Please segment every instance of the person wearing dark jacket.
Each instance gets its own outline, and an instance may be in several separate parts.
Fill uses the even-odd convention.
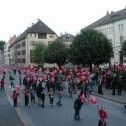
[[[74,105],[75,112],[74,119],[76,120],[80,120],[80,111],[83,104],[83,101],[82,103],[80,98],[79,96],[76,100],[75,98]]]
[[[41,94],[42,105],[43,109],[45,107],[44,102],[45,104],[45,94],[43,90],[42,89]]]
[[[29,92],[26,88],[25,93],[25,106],[28,106],[29,102]]]

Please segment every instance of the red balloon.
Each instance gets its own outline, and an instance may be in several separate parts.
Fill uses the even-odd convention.
[[[75,74],[79,77],[80,75],[80,73]]]
[[[80,75],[85,76],[88,74],[86,72],[81,72],[83,73]]]
[[[86,76],[82,76],[81,79],[82,81],[86,81],[87,77],[86,79]]]
[[[97,98],[94,96],[93,95],[90,99],[90,103],[93,105],[96,105],[98,102]]]
[[[80,98],[81,102],[85,102],[85,95],[84,94],[80,96]]]

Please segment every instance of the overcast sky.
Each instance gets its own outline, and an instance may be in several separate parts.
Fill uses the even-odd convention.
[[[8,41],[10,37],[14,35],[14,34],[18,35],[23,32],[26,28],[31,26],[32,23],[36,23],[38,18],[39,19],[40,19],[59,35],[60,35],[61,31],[62,33],[67,32],[72,34],[75,35],[83,28],[97,20],[102,17],[106,15],[107,9],[109,12],[113,11],[117,11],[122,9],[125,8],[126,4],[126,0],[0,0],[0,40],[3,40]]]

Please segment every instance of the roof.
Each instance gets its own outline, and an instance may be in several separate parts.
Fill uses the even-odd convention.
[[[72,42],[74,40],[74,36],[72,34],[66,33],[61,35],[60,35],[59,39],[63,41],[64,42]]]
[[[51,29],[44,23],[43,23],[40,19],[37,23],[28,28],[18,37],[17,38],[15,42],[15,43],[14,42],[11,46],[19,41],[25,39],[28,34],[31,33],[42,33],[53,34],[57,34]]]
[[[121,20],[126,18],[126,8],[124,9],[123,9],[119,11],[115,12],[111,12],[111,14],[107,13],[106,16],[103,17],[90,25],[83,29],[93,29],[99,26],[105,25],[110,23],[114,23],[113,22]]]

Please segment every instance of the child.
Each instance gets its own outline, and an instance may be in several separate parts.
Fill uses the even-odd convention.
[[[104,109],[101,105],[101,107],[98,112],[99,112],[99,116],[100,118],[98,124],[98,126],[106,126],[107,124],[105,120],[106,118],[107,120],[107,115],[108,117],[106,110],[105,112],[105,107]]]
[[[31,98],[31,103],[34,101],[35,104],[35,93],[34,89],[31,88],[30,92]]]
[[[52,107],[54,100],[54,94],[52,90],[50,88],[49,96],[50,104]]]

